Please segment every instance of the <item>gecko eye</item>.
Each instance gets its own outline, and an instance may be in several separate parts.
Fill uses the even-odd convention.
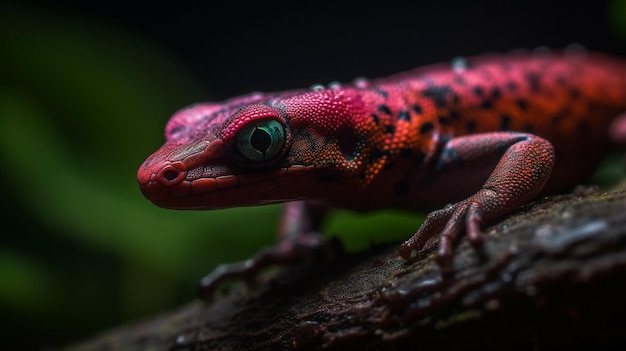
[[[262,120],[250,123],[242,128],[238,133],[236,137],[236,146],[241,155],[247,159],[254,161],[265,161],[270,159],[280,153],[285,142],[285,131],[282,124],[275,120]]]

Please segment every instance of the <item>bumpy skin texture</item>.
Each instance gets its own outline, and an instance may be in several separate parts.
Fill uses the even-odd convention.
[[[401,256],[412,260],[430,237],[440,235],[439,261],[444,264],[452,254],[451,244],[458,235],[466,232],[473,243],[480,244],[480,227],[516,209],[545,190],[555,191],[569,188],[590,174],[607,148],[609,124],[626,110],[626,63],[598,53],[522,53],[474,57],[426,67],[378,80],[358,80],[350,84],[239,97],[220,103],[197,104],[177,112],[166,126],[166,143],[145,161],[138,171],[138,180],[143,194],[159,207],[183,209],[210,209],[304,200],[288,205],[281,235],[284,242],[296,242],[318,228],[326,208],[340,207],[362,211],[390,208],[414,210],[430,210],[451,204],[430,214],[419,230],[400,247]],[[286,245],[271,254],[292,253],[294,246]],[[205,285],[221,279],[213,275]]]

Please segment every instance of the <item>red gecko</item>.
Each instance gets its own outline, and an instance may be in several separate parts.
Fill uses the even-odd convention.
[[[458,235],[466,233],[468,240],[478,247],[481,243],[480,228],[535,198],[540,192],[564,190],[587,177],[600,161],[608,146],[609,125],[626,111],[626,62],[600,54],[581,52],[557,53],[516,53],[456,59],[452,64],[433,65],[378,80],[357,80],[353,83],[274,93],[260,93],[237,97],[221,103],[195,104],[176,113],[166,126],[166,143],[145,161],[138,171],[138,179],[142,193],[159,207],[181,209],[210,209],[287,202],[279,245],[261,252],[246,263],[222,266],[202,281],[203,296],[207,296],[224,279],[233,275],[251,279],[260,268],[269,264],[294,261],[321,243],[317,231],[328,208],[339,207],[362,211],[390,208],[424,210],[445,207],[430,213],[418,231],[400,246],[400,255],[407,260],[413,259],[431,237],[439,235],[438,261],[445,264],[452,255],[452,243]]]

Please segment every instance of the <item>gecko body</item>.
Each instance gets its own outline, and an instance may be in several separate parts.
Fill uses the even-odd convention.
[[[452,255],[452,243],[458,235],[466,233],[472,243],[479,246],[481,227],[529,202],[543,191],[563,191],[580,182],[594,170],[609,146],[609,130],[626,110],[626,62],[602,54],[561,52],[488,55],[454,60],[452,64],[432,65],[385,78],[275,93],[257,93],[234,98],[221,103],[195,104],[176,113],[166,125],[166,143],[145,161],[138,171],[138,180],[143,194],[158,206],[179,209],[210,209],[288,202],[279,236],[282,243],[258,262],[282,262],[299,248],[320,244],[310,233],[317,231],[327,209],[337,207],[363,211],[391,208],[431,212],[417,232],[400,246],[400,255],[409,260],[415,258],[427,240],[436,235],[440,237],[438,256],[443,263]],[[209,290],[226,276],[249,271],[241,266],[230,266],[206,278],[202,284]]]

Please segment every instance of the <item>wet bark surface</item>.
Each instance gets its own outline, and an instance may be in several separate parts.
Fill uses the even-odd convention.
[[[626,276],[626,192],[617,192],[558,196],[538,200],[505,219],[485,229],[484,260],[464,239],[458,243],[451,273],[443,277],[433,258],[436,242],[430,244],[420,259],[409,264],[397,256],[397,243],[373,248],[365,252],[338,255],[331,259],[268,272],[254,290],[248,291],[239,283],[210,302],[195,301],[148,321],[120,327],[75,345],[71,349],[84,350],[380,350],[429,349],[439,350],[508,349],[602,349],[626,347],[626,285],[623,281]]]

